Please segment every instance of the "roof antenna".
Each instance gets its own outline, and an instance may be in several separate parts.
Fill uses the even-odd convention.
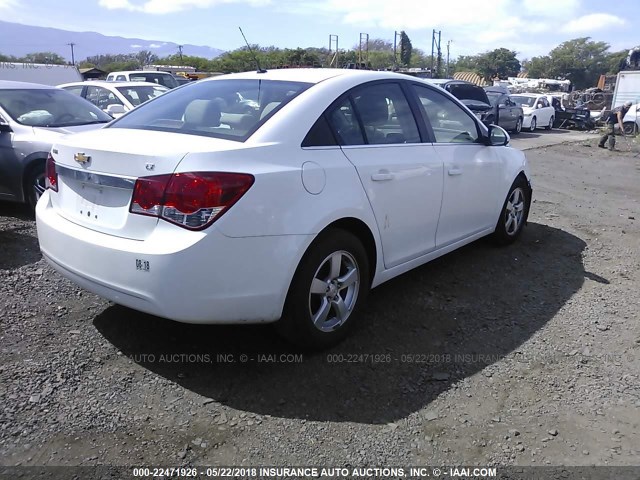
[[[257,66],[257,73],[267,73],[267,70],[261,68],[257,55],[255,53],[252,49],[247,40],[241,28],[242,27],[238,27],[248,48],[248,49],[252,55],[255,62]]]

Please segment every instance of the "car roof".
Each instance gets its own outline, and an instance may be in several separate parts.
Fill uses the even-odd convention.
[[[260,73],[254,71],[222,75],[203,79],[199,82],[217,81],[227,79],[256,79],[299,82],[311,83],[316,84],[331,78],[348,76],[355,79],[360,79],[363,81],[381,79],[407,79],[407,75],[385,71],[380,71],[349,69],[315,68],[292,68],[290,69],[275,69]]]
[[[475,85],[474,83],[463,80],[453,79],[434,79],[426,78],[425,80],[433,84],[440,85],[453,83],[460,84],[471,85]]]
[[[4,80],[0,80],[0,89],[37,89],[48,90],[58,88],[53,86],[34,83]]]
[[[111,72],[107,75],[122,74],[142,74],[153,73],[160,74],[173,75],[169,72],[160,71],[152,70],[136,70],[132,71],[117,71]]]
[[[125,81],[117,82],[101,80],[89,80],[91,81],[74,82],[58,85],[58,87],[79,86],[89,85],[90,86],[101,86],[107,88],[115,88],[123,86],[151,86],[165,88],[169,88],[152,82],[134,81]]]

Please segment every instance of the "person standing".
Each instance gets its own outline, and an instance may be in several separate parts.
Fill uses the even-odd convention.
[[[606,132],[601,138],[598,145],[601,148],[606,148],[605,145],[608,139],[608,146],[609,150],[614,150],[616,141],[615,138],[615,131],[616,123],[619,125],[622,135],[624,135],[624,130],[623,119],[629,110],[632,104],[632,101],[627,101],[622,105],[612,110],[607,119],[606,124]]]

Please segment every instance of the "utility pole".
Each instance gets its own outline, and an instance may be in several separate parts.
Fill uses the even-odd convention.
[[[393,70],[396,71],[398,70],[397,51],[398,41],[397,43],[398,36],[402,42],[402,37],[401,32],[394,31],[394,48],[393,52],[394,52],[393,66]]]
[[[365,68],[369,68],[369,33],[360,33],[359,49],[358,64],[359,62],[358,68],[361,68],[362,64],[364,64]]]
[[[436,57],[436,48],[437,50],[437,57],[436,72],[436,76],[440,75],[442,57],[440,44],[441,40],[441,31],[435,32],[437,31],[434,29],[432,33],[432,38],[431,61],[431,78],[437,78],[434,75],[434,61]],[[436,40],[436,32],[438,35]]]
[[[183,45],[179,45],[177,46],[179,53],[180,61],[180,65],[184,64],[183,63],[183,56],[182,52],[183,48]]]
[[[333,52],[332,51],[332,46],[334,42],[335,44],[335,53],[334,57],[330,60],[330,67],[334,66],[334,62],[335,64],[335,68],[339,68],[339,54],[338,35],[330,34],[329,37],[329,53]]]
[[[447,43],[447,51],[446,70],[446,75],[448,79],[450,76],[450,71],[449,67],[450,63],[450,46],[452,42],[450,39]]]
[[[71,47],[72,65],[75,65],[74,51],[74,47],[76,44],[72,42],[71,42],[66,45],[69,45]]]

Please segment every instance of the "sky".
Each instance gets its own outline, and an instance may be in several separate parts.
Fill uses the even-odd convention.
[[[337,35],[340,49],[358,46],[361,33],[393,42],[395,31],[405,30],[415,47],[431,52],[433,30],[440,31],[443,56],[449,41],[451,58],[479,53],[501,47],[516,51],[520,60],[546,54],[563,41],[584,36],[610,44],[612,51],[629,49],[639,44],[638,25],[640,18],[640,0],[617,0],[612,3],[601,0],[366,0],[66,0],[60,3],[47,0],[0,0],[0,20],[77,31],[95,31],[103,34],[208,46],[229,51],[244,45],[238,27],[242,28],[250,43],[283,48],[310,47],[329,47],[329,35]],[[29,39],[35,47],[38,39]]]

